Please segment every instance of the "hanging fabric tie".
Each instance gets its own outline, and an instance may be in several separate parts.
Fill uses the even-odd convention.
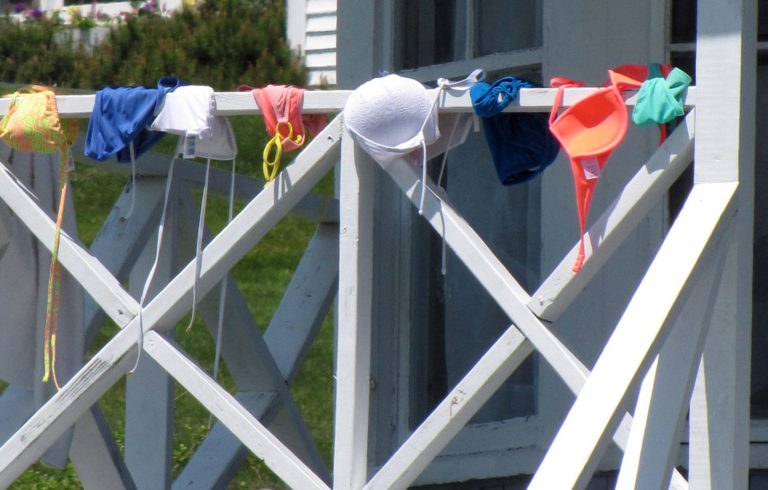
[[[20,151],[50,154],[60,151],[59,180],[59,199],[49,275],[46,306],[46,317],[44,345],[44,375],[42,381],[47,382],[52,375],[56,389],[61,389],[55,371],[56,355],[56,341],[60,292],[61,265],[58,260],[58,252],[68,184],[68,174],[71,163],[70,147],[77,138],[77,122],[59,120],[55,94],[45,87],[32,86],[29,93],[22,94],[18,92],[13,94],[8,112],[0,122],[0,137],[10,147]]]
[[[462,80],[454,81],[444,78],[439,78],[436,82],[437,86],[428,116],[423,122],[420,131],[423,132],[433,114],[436,116],[437,109],[441,96],[445,91],[450,90],[462,92],[468,91],[477,83],[483,80],[486,74],[484,70],[476,69],[472,73]],[[426,191],[427,163],[427,154],[426,143],[423,139],[421,142],[422,152],[422,180],[420,201],[419,208],[419,214],[423,215],[423,208]],[[457,119],[449,137],[449,144],[445,151],[442,161],[440,174],[442,175],[447,161],[447,155],[448,151],[451,147],[450,142],[455,135],[456,127],[458,123]],[[442,273],[445,274],[445,240],[443,240],[443,260]]]
[[[327,124],[327,117],[323,114],[302,114],[303,98],[306,89],[292,86],[280,85],[269,85],[263,88],[258,88],[242,85],[238,91],[250,91],[262,112],[267,131],[271,138],[265,147],[263,154],[263,173],[267,184],[275,179],[279,171],[283,151],[293,151],[303,146],[307,138],[307,133],[314,135],[318,134]]]
[[[183,86],[166,96],[164,105],[152,124],[151,129],[180,135],[180,140],[175,153],[175,157],[193,158],[198,157],[206,158],[206,166],[195,250],[193,287],[192,288],[192,310],[187,332],[194,322],[197,299],[197,284],[200,276],[202,247],[211,159],[232,160],[233,172],[237,149],[232,126],[226,118],[214,115],[215,109],[215,101],[213,88],[205,86]],[[155,264],[146,281],[142,295],[141,303],[143,307],[160,253],[161,228],[158,232],[158,246],[155,259]],[[161,226],[164,222],[167,203],[171,187],[170,182],[171,171],[169,171],[169,180],[167,184]],[[233,206],[234,179],[233,175],[230,200],[230,220]],[[142,342],[143,325],[139,333],[139,342]],[[222,291],[222,303],[225,295]],[[217,337],[217,352],[219,341]]]
[[[219,308],[217,322],[217,332],[215,342],[214,364],[212,376],[214,381],[218,381],[218,377],[220,361],[226,303],[228,280],[229,275],[227,273],[222,280],[221,284]],[[236,165],[235,158],[232,158],[230,188],[228,208],[228,214],[227,225],[231,222],[233,218],[236,172]],[[213,419],[213,414],[209,414],[208,429],[210,431]]]

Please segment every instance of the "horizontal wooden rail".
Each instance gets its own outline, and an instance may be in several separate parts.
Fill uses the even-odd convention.
[[[553,105],[556,89],[550,88],[529,88],[520,90],[519,97],[508,106],[505,112],[548,112]],[[216,92],[215,96],[216,104],[215,115],[249,115],[262,114],[253,97],[249,92]],[[304,97],[303,112],[308,114],[325,113],[333,113],[341,111],[351,91],[347,90],[332,90],[328,91],[308,91]],[[57,102],[60,116],[64,118],[88,118],[93,110],[95,95],[58,95]],[[473,112],[470,95],[465,92],[449,92],[441,102],[439,107],[448,112]],[[598,88],[570,88],[565,90],[562,107],[567,107],[595,92]],[[695,106],[695,87],[689,87],[685,99],[685,106],[690,107]],[[7,97],[0,100],[0,117],[7,113],[10,101]],[[626,92],[626,105],[633,106],[636,102],[636,92]]]

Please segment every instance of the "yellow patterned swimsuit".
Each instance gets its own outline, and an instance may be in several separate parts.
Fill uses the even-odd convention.
[[[13,94],[8,112],[0,122],[0,138],[10,147],[19,151],[50,154],[61,151],[59,177],[60,195],[48,285],[44,355],[45,369],[43,382],[47,382],[51,373],[56,387],[60,388],[55,371],[56,336],[60,287],[61,266],[57,258],[68,182],[68,173],[70,165],[70,155],[69,148],[77,138],[77,123],[73,121],[60,121],[54,92],[44,87],[34,86],[25,94],[18,92]]]

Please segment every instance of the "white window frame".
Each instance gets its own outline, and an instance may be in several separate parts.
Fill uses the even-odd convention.
[[[487,72],[491,72],[510,69],[520,69],[541,64],[543,56],[541,33],[539,33],[536,47],[489,54],[475,57],[474,14],[477,0],[457,0],[454,37],[454,61],[415,68],[400,70],[399,74],[425,82],[432,82],[439,77],[455,78],[465,76],[477,67],[483,67]],[[390,71],[394,69],[394,14],[395,4],[394,0],[383,0],[383,8],[385,17],[382,32],[382,44],[388,53],[382,59],[387,61]],[[541,23],[541,19],[537,18],[537,22]],[[535,0],[539,2],[544,0]]]

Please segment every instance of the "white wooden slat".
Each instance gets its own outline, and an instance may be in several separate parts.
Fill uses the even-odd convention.
[[[306,4],[306,12],[308,15],[321,14],[328,14],[332,13],[335,14],[337,8],[337,4],[336,0],[307,0]]]
[[[58,392],[43,405],[29,420],[0,447],[0,488],[6,488],[27,468],[38,460],[46,449],[52,444],[94,404],[100,396],[116,382],[131,366],[135,358],[135,333],[123,329],[102,349],[94,355],[78,373]]]
[[[75,425],[73,440],[69,455],[70,460],[84,489],[114,490],[132,490],[136,487],[124,462],[119,448],[114,439],[111,431],[98,405],[94,405],[82,415]]]
[[[260,458],[284,481],[293,488],[312,489],[326,489],[330,488],[255,418],[231,395],[215,382],[198,366],[182,354],[157,332],[148,331],[145,338],[144,347],[147,353],[151,356],[232,432],[236,434],[251,451]]]
[[[315,50],[332,50],[337,48],[337,39],[335,34],[313,34],[309,33],[306,38],[306,51],[309,52]]]
[[[307,51],[305,58],[305,64],[307,68],[336,67],[336,55],[335,51],[324,50],[326,51],[312,52]]]
[[[371,158],[345,133],[342,143],[342,151],[339,174],[341,202],[339,232],[339,285],[336,342],[336,385],[334,439],[334,488],[341,490],[357,490],[367,482],[369,397],[370,381],[373,226],[374,166]]]
[[[697,105],[694,182],[740,182],[737,214],[728,253],[720,300],[716,308],[692,402],[690,416],[689,479],[693,488],[748,488],[749,482],[750,357],[751,353],[753,252],[756,107],[760,101],[756,99],[758,2],[754,0],[734,0],[724,9],[722,3],[710,0],[701,0],[697,3],[696,78],[700,86]]]
[[[163,198],[164,180],[152,177],[137,178],[135,206],[129,219],[122,219],[127,215],[132,199],[131,186],[126,187],[109,213],[89,250],[119,282],[127,279],[129,265],[135,262],[152,232],[156,230]],[[90,296],[85,297],[85,346],[90,345],[104,319],[104,312]],[[116,242],[122,245],[116,248]]]
[[[537,316],[550,321],[557,320],[637,225],[659,201],[670,186],[688,166],[692,158],[694,130],[694,111],[692,110],[662,146],[657,149],[645,165],[641,167],[617,197],[587,231],[585,237],[585,261],[580,273],[574,273],[572,267],[579,250],[579,242],[574,246],[532,296],[529,307]]]
[[[250,400],[248,393],[259,395],[259,403],[252,406],[243,404],[250,412],[324,480],[330,481],[330,475],[292,398],[282,376],[276,376],[279,372],[271,353],[265,347],[260,332],[253,321],[244,299],[230,277],[225,314],[225,334],[222,338],[222,353],[231,374],[240,391],[236,398]],[[236,468],[243,450],[243,444],[228,430],[213,430],[204,441],[213,440],[198,448],[174,483],[176,488],[212,488],[206,482],[228,482],[232,475],[231,470]],[[218,311],[218,289],[214,289],[199,305],[199,313],[215,339],[215,328]],[[289,415],[291,423],[275,428],[275,418],[284,413]],[[262,405],[264,394],[271,394],[268,405]],[[243,389],[260,389],[265,391],[243,391]],[[244,336],[244,331],[251,331],[252,335]],[[214,468],[214,461],[220,463],[219,468]]]
[[[335,70],[331,69],[317,68],[319,69],[307,69],[307,76],[309,86],[334,85],[337,83],[337,74]]]
[[[632,431],[622,461],[616,485],[616,489],[653,488],[662,488],[669,483],[679,450],[682,429],[688,409],[688,405],[698,367],[722,276],[723,252],[698,284],[693,285],[693,291],[643,382],[633,415]]]
[[[121,285],[98,260],[66,234],[62,232],[60,240],[59,261],[86,291],[119,326],[123,326],[138,313],[133,298],[123,289]],[[53,244],[55,229],[55,222],[36,205],[36,199],[23,188],[9,170],[3,164],[0,168],[0,197],[8,206],[25,224],[43,245],[50,249]]]
[[[337,30],[337,18],[335,14],[328,15],[328,14],[322,15],[307,15],[306,32],[332,32]]]
[[[284,216],[330,169],[338,159],[340,120],[338,116],[309,146],[234,218],[202,251],[198,287],[199,296],[203,296],[215,286],[228,270]],[[191,290],[195,268],[190,262],[146,308],[144,316],[144,325],[153,325],[160,320],[171,323],[181,318],[191,307]]]
[[[216,488],[225,488],[237,471],[240,465],[247,455],[247,450],[240,440],[235,437],[223,424],[217,422],[197,449],[188,463],[173,483],[171,488],[175,490],[200,490]],[[256,419],[260,419],[274,402],[277,394],[270,393],[238,392],[234,396]]]
[[[511,103],[503,112],[550,112],[557,89],[545,88],[526,88],[519,91],[518,98]],[[468,93],[454,94],[449,92],[439,107],[454,112],[473,112]],[[564,91],[561,107],[568,107],[596,92],[598,88],[588,87],[571,88]],[[693,107],[695,103],[695,87],[688,87],[683,104],[687,107]],[[628,107],[634,106],[638,100],[636,91],[624,92],[625,102]]]
[[[364,487],[368,489],[403,489],[408,487],[437,455],[533,350],[532,346],[516,328],[512,327],[505,332],[451,391],[436,408]]]
[[[446,202],[443,190],[435,187],[432,182],[428,182],[423,214],[425,218],[437,232],[445,238],[447,244],[469,269],[480,283],[505,312],[516,326],[536,347],[541,354],[560,375],[573,392],[578,393],[589,372],[585,366],[554,336],[526,306],[531,299],[498,259],[464,219]],[[408,161],[400,159],[388,164],[384,169],[409,198],[414,205],[418,207],[420,196],[420,176],[415,169]]]
[[[292,384],[301,367],[311,344],[325,317],[338,289],[338,248],[339,244],[338,225],[320,225],[308,246],[264,335],[264,339],[282,374],[288,384]]]
[[[292,49],[299,52],[303,49],[305,34],[306,12],[307,2],[303,0],[286,0],[285,5],[286,29],[285,36],[287,42]]]
[[[249,115],[262,114],[252,94],[248,92],[218,92],[215,94],[216,104],[215,115]],[[337,112],[342,109],[344,103],[350,92],[346,91],[318,91],[308,93],[304,100],[303,113],[330,113]],[[57,100],[57,105],[60,116],[64,118],[89,118],[94,106],[95,95],[58,95]],[[7,112],[10,100],[6,98],[0,100],[0,116],[4,116]]]
[[[199,290],[203,296],[245,252],[324,175],[338,158],[340,123],[338,116],[297,158],[294,164],[282,171],[275,182],[259,195],[203,250]],[[119,321],[118,325],[128,327],[119,332],[50,400],[0,449],[0,487],[4,481],[11,481],[36,459],[88,407],[126,371],[133,360],[123,358],[135,347],[135,328],[138,321],[134,314],[130,323]],[[190,264],[147,307],[144,321],[145,331],[163,323],[172,323],[180,318],[189,308],[181,304],[185,298],[189,301],[194,266]],[[0,170],[0,194],[16,187],[7,183],[9,172]],[[107,288],[96,299],[104,297],[102,307],[121,295],[115,291]],[[126,293],[125,304],[136,306],[136,301]],[[43,214],[33,203],[27,202],[26,208]],[[62,236],[62,251],[67,243],[66,237]],[[293,185],[281,191],[281,187],[289,182]],[[100,276],[111,277],[107,271],[101,271]],[[90,284],[87,277],[80,284]],[[18,191],[27,199],[26,193]],[[67,265],[63,256],[62,264]]]
[[[696,141],[696,166],[694,172],[694,182],[709,182],[738,181],[742,164],[740,154],[754,155],[754,143],[756,56],[755,34],[756,0],[735,0],[730,2],[727,16],[719,3],[702,0],[697,13],[696,80],[701,85],[698,91],[696,123],[700,138]],[[712,35],[715,33],[728,33],[728,35]]]
[[[723,464],[731,463],[730,456],[723,462],[716,462],[709,459],[711,454],[722,454],[724,451],[717,447],[717,443],[715,437],[724,432],[727,434],[728,428],[717,421],[710,422],[709,407],[710,403],[710,397],[713,398],[715,387],[709,387],[707,377],[708,371],[705,367],[706,352],[699,366],[690,405],[689,428],[689,481],[698,488],[711,489],[716,488],[712,485],[729,480],[728,475],[718,474],[716,469]],[[728,444],[723,450],[733,450],[732,444]],[[708,373],[715,373],[714,369],[710,369]],[[733,419],[728,421],[733,423]]]
[[[681,474],[677,469],[673,469],[669,487],[670,490],[689,490],[689,484],[687,480]]]
[[[689,479],[692,488],[748,488],[750,461],[753,457],[749,431],[750,387],[750,325],[748,320],[741,318],[742,298],[738,298],[739,291],[747,285],[738,285],[739,276],[745,273],[740,263],[744,253],[738,240],[732,240],[726,246],[726,262],[724,274],[708,337],[690,405],[689,426]],[[735,237],[735,230],[744,229],[738,214],[730,236]]]
[[[446,237],[446,242],[463,261],[488,292],[506,312],[523,334],[527,336],[561,376],[573,393],[578,394],[582,388],[589,374],[588,368],[563,345],[523,304],[530,301],[525,292],[471,228],[444,199],[442,190],[435,187],[431,181],[427,185],[429,191],[425,197],[424,215],[437,233]],[[417,172],[407,161],[397,160],[388,165],[385,169],[409,198],[414,206],[418,206],[420,194],[419,177]],[[631,420],[631,416],[625,416],[626,423],[620,424],[614,436],[614,441],[621,449],[625,445]],[[676,479],[680,476],[676,472]]]
[[[319,90],[305,93],[302,111],[308,114],[340,112],[352,91],[346,90]],[[546,88],[526,88],[520,90],[518,99],[510,104],[503,112],[549,112],[554,101],[556,89]],[[261,113],[252,95],[247,92],[217,92],[215,115],[252,115]],[[92,111],[95,95],[62,95],[56,97],[60,116],[68,118],[89,118]],[[461,93],[448,93],[440,107],[451,112],[473,112],[471,100],[467,92]],[[565,90],[561,107],[567,107],[595,92],[598,88],[571,88]],[[419,71],[419,79],[432,82],[439,76],[448,76],[454,78],[465,76],[479,65],[473,60],[466,69],[462,68],[456,74],[437,71],[435,77],[424,75]],[[693,107],[696,102],[696,87],[689,87],[686,92],[684,103],[686,107]],[[627,106],[633,106],[636,102],[636,93],[628,92],[625,96]],[[9,103],[9,99],[0,99],[0,117],[6,114]],[[534,59],[539,59],[541,55],[535,55]]]
[[[695,186],[618,324],[532,480],[529,489],[582,488],[589,480],[606,441],[606,431],[612,431],[623,412],[619,412],[630,388],[650,365],[668,331],[668,321],[679,313],[678,296],[688,294],[691,284],[702,272],[702,268],[696,266],[712,256],[712,251],[734,213],[733,199],[737,184],[704,184]]]
[[[504,308],[502,301],[506,301],[506,308],[512,308],[513,302],[518,304],[526,298],[525,293],[503,267],[471,229],[450,206],[438,198],[443,193],[429,183],[431,193],[427,194],[424,214],[438,233],[442,233],[443,221],[436,210],[439,205],[445,214],[446,240],[459,257],[463,257],[471,270],[480,267],[481,263],[492,268],[492,272],[475,272],[477,278],[479,273],[488,276],[500,275],[507,280],[501,284],[489,285],[481,279],[480,281],[489,292],[497,298],[497,302]],[[554,344],[549,348],[557,357],[555,363],[560,366],[571,365],[563,376],[570,379],[569,385],[575,394],[579,392],[589,372],[585,366],[552,336],[547,330],[538,336]],[[416,206],[419,196],[418,175],[410,165],[403,161],[398,161],[385,168]],[[405,470],[396,463],[387,463],[381,471],[389,476],[381,478],[391,478],[394,472]],[[628,424],[620,427],[616,435],[616,442],[623,448],[622,441],[626,440],[627,427],[631,422],[631,417],[628,417]],[[460,240],[467,240],[482,253],[467,251],[463,254],[456,247],[461,247]],[[505,298],[500,301],[499,296],[504,289],[515,291],[516,299]],[[471,259],[479,256],[484,257],[482,262]],[[531,328],[546,329],[536,320],[539,326]],[[531,312],[524,312],[526,316]]]
[[[290,384],[298,370],[314,335],[321,324],[335,291],[338,255],[338,228],[333,225],[320,225],[317,233],[310,242],[279,307],[275,313],[264,340],[282,375],[278,383],[283,383],[283,378]],[[175,488],[210,488],[227,482],[241,460],[245,450],[241,443],[229,431],[216,424],[174,483]],[[251,406],[244,404],[255,417],[261,421],[279,438],[285,443],[290,433],[296,433],[296,421],[276,427],[276,418],[262,419],[273,400],[280,402],[273,395],[268,405]],[[254,364],[245,359],[237,359],[229,355],[228,364],[238,386],[243,385],[243,378],[248,381],[265,377],[254,370],[242,368]],[[215,289],[201,302],[200,311],[207,325],[215,325],[213,313],[217,313],[218,298]],[[254,333],[245,339],[232,330],[233,316],[228,312],[224,325],[226,338],[236,337],[236,345],[249,344],[259,333],[254,323]],[[247,307],[231,278],[226,301],[231,304],[241,302],[241,310],[247,312]],[[281,413],[297,413],[284,403],[278,404],[272,413],[279,417]],[[328,471],[323,469],[322,459],[318,453],[314,459],[320,459],[313,466],[321,477]],[[256,357],[265,357],[265,352],[256,352]],[[313,460],[304,456],[305,461]]]
[[[120,340],[125,341],[126,336],[125,335],[127,332],[132,334],[131,329],[122,331],[118,334],[120,338],[113,339],[104,350],[107,350],[108,353],[113,354],[114,347],[114,343]],[[81,382],[77,382],[80,388],[86,388],[86,392],[91,393],[96,389],[100,388],[100,384],[96,384],[87,386],[87,387]],[[93,368],[89,365],[93,363],[92,362],[84,369]],[[130,340],[126,347],[131,348]],[[67,390],[66,386],[61,393],[63,393]],[[1,455],[4,449],[5,451],[5,446],[0,452]],[[46,434],[50,434],[54,432],[46,432]],[[149,324],[145,326],[149,329]],[[127,361],[132,363],[132,360]],[[127,365],[127,362],[122,363]],[[31,420],[28,424],[32,422]],[[119,377],[119,373],[117,376]],[[103,388],[106,389],[106,387]],[[80,395],[83,396],[83,394]]]
[[[233,332],[232,330],[234,326],[230,323],[227,323],[227,327],[229,330],[229,335],[225,339],[225,344],[223,350],[226,358],[228,348],[227,347],[227,341],[230,339]],[[231,292],[228,295],[228,303],[233,301],[238,297]],[[259,381],[260,377],[258,376],[250,376],[251,384],[255,381]],[[256,358],[266,360],[268,356],[267,356],[262,353],[262,355],[257,355]],[[245,337],[250,339],[252,342],[256,337],[251,335]],[[238,363],[232,361],[231,366],[238,366]],[[242,336],[239,336],[240,339],[239,344],[243,344],[243,340]],[[298,182],[294,180],[294,185],[298,184]],[[233,375],[237,375],[239,373],[233,372]],[[270,196],[265,195],[265,199]],[[211,322],[209,321],[206,323],[211,324]],[[235,368],[234,371],[238,371]],[[283,389],[285,390],[284,384]],[[201,456],[204,454],[206,453],[202,453]]]
[[[616,489],[622,489],[633,488],[634,483],[640,466],[639,459],[644,449],[650,452],[651,448],[643,448],[644,437],[647,429],[655,382],[657,378],[659,356],[657,356],[646,373],[640,388],[633,413],[633,423],[619,470],[617,480]],[[664,344],[663,351],[669,344],[673,333],[670,333],[670,337]],[[660,484],[656,488],[664,488]],[[681,322],[679,317],[676,323]]]
[[[237,387],[240,392],[274,392],[277,396],[275,405],[261,415],[253,414],[267,427],[320,477],[330,482],[330,474],[293,399],[282,374],[266,344],[242,294],[234,280],[230,277],[224,311],[224,334],[221,338],[222,356]],[[194,243],[199,213],[196,202],[189,192],[181,188],[180,222],[190,225],[179,229],[179,245]],[[201,301],[198,311],[212,337],[216,340],[220,299],[220,287],[212,289]],[[198,453],[186,464],[193,474],[197,472],[195,468]],[[181,254],[186,253],[182,260],[192,259],[194,251],[188,246]],[[279,416],[291,422],[275,426],[274,419]],[[205,241],[210,241],[210,234],[206,227],[204,237]],[[200,458],[207,458],[207,454],[201,454]]]

